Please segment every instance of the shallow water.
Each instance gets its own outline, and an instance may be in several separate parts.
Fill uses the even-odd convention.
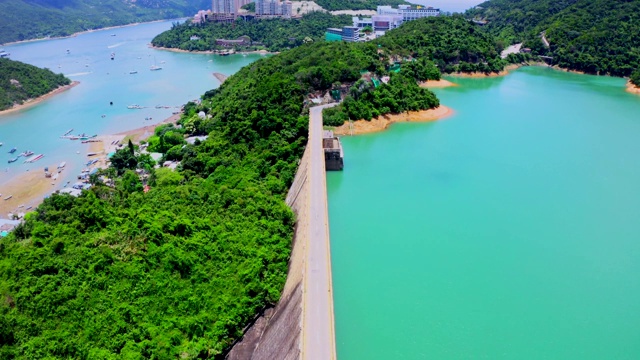
[[[23,111],[0,116],[0,142],[4,143],[0,151],[0,184],[25,171],[40,171],[45,166],[66,161],[68,170],[64,172],[65,178],[58,180],[59,184],[72,180],[87,161],[88,144],[60,139],[60,135],[73,128],[73,134],[109,134],[130,130],[162,121],[188,101],[197,99],[206,91],[219,86],[219,82],[211,73],[216,72],[231,75],[247,64],[260,58],[258,54],[222,56],[202,54],[177,53],[151,49],[148,45],[154,36],[171,27],[171,20],[86,33],[70,38],[23,43],[2,47],[11,54],[10,58],[63,73],[73,80],[80,81],[79,85]],[[21,160],[9,165],[6,161],[14,156],[7,153],[11,147],[18,147],[16,154],[28,149],[45,154],[45,158],[33,164],[23,164]],[[126,109],[133,104],[148,107],[141,110]],[[153,63],[164,68],[159,71],[149,71]],[[156,109],[156,105],[170,106],[170,109]],[[110,59],[110,53],[115,53],[115,60]]]
[[[345,150],[345,171],[328,173],[328,188],[338,357],[346,359],[637,359],[640,353],[640,181],[640,97],[624,92],[624,79],[571,74],[544,68],[523,68],[505,77],[484,79],[451,79],[461,86],[436,90],[441,102],[457,111],[453,117],[435,123],[396,123],[386,132],[342,139]]]

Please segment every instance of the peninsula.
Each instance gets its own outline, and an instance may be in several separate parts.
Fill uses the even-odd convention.
[[[56,74],[48,69],[42,69],[35,66],[12,60],[5,58],[0,58],[0,114],[8,112],[22,109],[27,106],[35,104],[55,94],[68,89],[78,84],[78,82],[73,82],[61,74]]]

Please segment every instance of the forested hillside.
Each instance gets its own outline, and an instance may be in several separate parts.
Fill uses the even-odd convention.
[[[211,0],[63,0],[1,0],[0,5],[0,44],[15,41],[46,37],[67,36],[77,32],[111,26],[123,25],[130,23],[191,16],[198,10],[211,8]]]
[[[553,64],[565,68],[597,74],[609,74],[617,76],[628,76],[636,69],[640,68],[640,15],[640,0],[521,0],[517,1],[491,0],[466,13],[470,17],[488,20],[487,28],[493,33],[501,37],[508,42],[525,41],[525,46],[532,48],[535,54],[551,56]],[[549,44],[547,49],[540,36],[544,32]]]
[[[416,34],[399,32],[387,43],[339,43],[313,42],[252,63],[203,96],[202,104],[187,103],[180,127],[164,126],[158,128],[150,146],[165,153],[165,157],[182,162],[176,171],[165,169],[152,170],[149,155],[140,155],[132,144],[115,154],[109,176],[115,177],[115,187],[106,186],[94,177],[95,186],[77,198],[66,195],[52,195],[7,238],[0,239],[0,359],[78,358],[97,359],[128,358],[173,359],[220,358],[260,310],[277,302],[285,280],[295,218],[283,202],[307,140],[308,124],[307,96],[343,86],[353,87],[346,98],[355,108],[374,109],[378,115],[396,111],[427,109],[440,104],[434,94],[417,86],[416,80],[440,76],[427,54],[412,47],[421,45],[403,37]],[[417,53],[422,57],[404,60],[400,71],[390,66],[391,55]],[[208,140],[186,146],[182,134],[209,134]],[[417,22],[415,32],[446,36],[428,29],[436,20]],[[390,82],[373,90],[368,77],[390,76]],[[136,172],[138,168],[151,171],[146,190]],[[465,27],[455,34],[474,37],[476,33]]]
[[[395,6],[401,4],[410,4],[403,0],[316,0],[315,2],[319,5],[326,10],[330,11],[339,10],[364,10],[362,9],[374,10],[380,5],[390,5]]]
[[[340,27],[353,24],[351,17],[346,15],[335,16],[322,12],[312,12],[299,19],[270,19],[247,21],[239,20],[232,24],[210,22],[203,24],[195,24],[187,23],[176,25],[152,39],[152,45],[159,47],[176,48],[193,51],[201,51],[219,49],[224,48],[215,44],[215,39],[236,39],[242,36],[249,36],[253,42],[264,44],[246,47],[247,49],[264,48],[270,51],[279,51],[301,45],[306,40],[321,41],[328,27]],[[190,40],[191,36],[198,36],[198,40]]]
[[[499,53],[501,49],[493,37],[477,26],[460,16],[444,16],[425,18],[405,23],[400,27],[389,32],[383,37],[375,41],[391,54],[397,54],[414,58],[426,58],[435,62],[440,70],[445,73],[458,72],[499,72],[504,68],[505,62],[500,59]]]
[[[49,92],[61,86],[67,85],[72,82],[61,74],[56,74],[48,69],[43,69],[24,63],[4,58],[0,58],[0,111],[10,108],[16,104],[22,104],[25,100],[36,98]]]

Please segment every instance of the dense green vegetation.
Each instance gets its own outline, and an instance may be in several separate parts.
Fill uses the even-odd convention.
[[[632,82],[635,86],[640,87],[640,69],[637,69],[631,74],[630,78],[631,84]]]
[[[506,42],[524,41],[526,46],[531,48],[534,54],[550,56],[553,64],[564,68],[596,74],[608,74],[618,76],[628,76],[636,69],[640,67],[640,16],[640,0],[522,0],[516,1],[492,0],[479,5],[480,9],[469,10],[467,16],[489,20],[487,27],[490,32],[500,37]],[[543,31],[550,45],[546,47],[540,37]]]
[[[506,62],[500,59],[499,52],[501,48],[496,43],[494,38],[479,27],[459,16],[425,18],[405,23],[400,27],[388,32],[386,36],[376,40],[388,53],[399,55],[403,57],[426,58],[433,61],[443,73],[460,72],[498,72],[502,70]]]
[[[215,39],[236,39],[242,36],[249,36],[253,42],[258,44],[251,45],[247,49],[265,48],[271,51],[279,51],[298,46],[309,40],[317,41],[322,40],[328,27],[340,27],[352,24],[351,17],[346,15],[336,16],[320,12],[312,12],[299,19],[268,19],[247,21],[239,20],[233,24],[217,23],[211,22],[203,24],[195,24],[187,23],[176,25],[171,29],[160,34],[152,40],[153,46],[202,51],[224,48],[215,44]],[[197,36],[199,40],[189,40],[193,36]]]
[[[341,43],[312,42],[250,64],[226,80],[220,88],[205,92],[201,104],[188,103],[179,126],[160,126],[149,140],[149,149],[164,152],[165,158],[181,162],[176,171],[152,168],[154,162],[131,143],[112,156],[112,168],[104,173],[114,179],[112,188],[93,175],[94,186],[79,197],[52,195],[7,238],[0,239],[0,359],[66,358],[110,359],[119,358],[187,359],[220,357],[241,334],[245,326],[264,308],[277,302],[285,280],[295,217],[283,201],[308,138],[308,96],[318,97],[333,89],[346,89],[344,102],[332,116],[368,117],[392,112],[425,109],[439,105],[434,93],[416,86],[416,80],[440,76],[428,52],[418,50],[426,39],[414,43],[402,36],[416,37],[412,32],[390,32],[391,42]],[[428,28],[446,29],[431,21],[422,21],[415,31],[441,37]],[[209,135],[206,141],[186,145],[182,135]],[[380,79],[389,75],[389,83],[373,88],[371,79]],[[414,57],[400,60],[400,71],[394,61],[398,54],[410,54]],[[477,37],[475,31],[449,33]],[[460,61],[462,55],[446,61]]]
[[[0,110],[11,108],[15,104],[22,104],[25,100],[36,98],[45,94],[61,86],[71,84],[70,80],[61,74],[56,74],[47,69],[43,69],[24,63],[4,58],[0,58]]]
[[[2,0],[0,6],[0,43],[46,37],[67,36],[77,32],[111,26],[162,19],[170,19],[193,15],[198,10],[211,8],[211,0],[143,0],[133,1],[111,0]]]
[[[410,4],[403,0],[318,0],[315,2],[324,9],[329,11],[342,10],[376,10],[377,6],[382,5],[390,5],[394,6],[402,4]]]
[[[433,93],[426,89],[419,87],[414,79],[403,75],[403,71],[397,74],[392,73],[388,84],[382,84],[375,89],[373,83],[363,79],[359,80],[349,89],[349,93],[343,103],[333,108],[323,110],[323,121],[325,125],[338,126],[350,119],[357,120],[363,119],[368,120],[389,113],[399,113],[434,108],[439,106],[439,101]]]

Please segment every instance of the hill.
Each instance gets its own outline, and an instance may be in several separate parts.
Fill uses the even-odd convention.
[[[105,27],[123,25],[131,23],[164,19],[170,19],[193,15],[198,10],[211,8],[211,2],[207,0],[63,0],[2,0],[0,4],[0,44],[10,42],[37,38],[65,36],[78,32]]]
[[[68,85],[72,81],[60,74],[56,74],[48,69],[43,69],[24,63],[4,58],[0,58],[0,111],[10,108],[16,104],[22,104],[25,100],[33,99],[46,94],[61,86]]]
[[[552,63],[564,68],[595,74],[608,74],[616,76],[628,76],[636,69],[640,68],[640,16],[640,0],[520,0],[516,1],[498,0],[490,0],[467,12],[467,17],[488,20],[487,29],[493,34],[510,43],[524,41],[526,46],[533,49],[534,54],[552,56]],[[540,36],[543,32],[549,44],[547,49]]]

